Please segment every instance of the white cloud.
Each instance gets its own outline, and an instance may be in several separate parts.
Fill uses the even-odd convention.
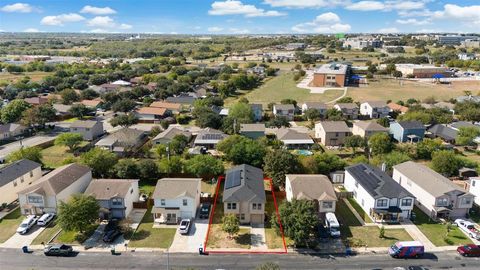
[[[416,10],[425,8],[425,2],[427,1],[397,1],[395,2],[391,2],[390,5],[392,9],[399,10]]]
[[[278,7],[299,8],[317,8],[330,7],[340,5],[350,1],[340,0],[264,0],[264,3],[267,4],[271,5],[273,7]]]
[[[34,9],[31,5],[24,3],[16,3],[14,4],[6,5],[1,8],[0,9],[1,11],[6,12],[10,12],[29,13],[35,10]]]
[[[460,6],[452,4],[445,4],[443,10],[439,11],[435,11],[433,14],[433,18],[438,19],[452,19],[461,21],[466,22],[471,22],[480,25],[480,5],[464,6]]]
[[[329,33],[344,32],[348,32],[351,30],[351,26],[348,24],[342,23],[340,18],[337,14],[330,12],[324,13],[316,17],[313,21],[296,25],[292,27],[293,31],[301,33]]]
[[[125,30],[132,29],[132,25],[127,24],[123,23],[119,25],[119,29]]]
[[[428,19],[423,20],[419,20],[414,18],[409,18],[411,19],[397,19],[396,22],[400,24],[409,25],[426,25],[431,23],[432,22]]]
[[[53,16],[47,16],[43,18],[42,17],[41,23],[42,25],[59,26],[63,26],[65,22],[66,23],[71,22],[77,22],[85,20],[86,19],[82,16],[78,14],[74,13],[70,13],[68,14],[64,14]]]
[[[24,29],[23,32],[31,33],[35,33],[40,32],[38,29],[34,28],[26,28],[28,29]]]
[[[250,33],[250,30],[246,29],[233,28],[229,28],[228,31],[232,34],[246,34]]]
[[[92,33],[108,33],[108,31],[104,29],[96,28],[98,29],[93,29],[88,32]]]
[[[87,22],[87,25],[92,27],[96,27],[111,28],[115,27],[116,25],[113,19],[108,16],[97,16]]]
[[[240,1],[234,0],[228,0],[226,1],[216,1],[212,3],[211,8],[212,9],[207,12],[211,15],[243,15],[246,17],[272,17],[283,16],[287,14],[272,10],[267,11],[263,9],[255,7],[257,6],[244,4]]]
[[[368,0],[366,1],[361,1],[350,4],[346,3],[345,8],[349,10],[366,11],[390,11],[394,10],[399,11],[405,11],[416,10],[425,8],[425,2],[429,0],[411,1],[392,0],[388,1],[376,1]]]
[[[207,30],[210,32],[220,32],[224,29],[223,28],[214,26],[215,27],[209,27]]]
[[[386,8],[384,3],[377,1],[359,1],[361,2],[354,3],[350,5],[346,6],[346,9],[351,10],[365,11],[369,11],[382,10]]]
[[[96,7],[88,5],[86,5],[81,9],[80,13],[85,13],[97,15],[102,15],[115,14],[116,12],[116,11],[109,7]]]
[[[378,33],[382,33],[386,34],[391,33],[398,33],[400,32],[399,29],[398,29],[394,27],[390,27],[388,28],[382,28],[377,30],[376,32]]]
[[[417,33],[436,33],[445,32],[438,29],[420,29],[415,32]]]

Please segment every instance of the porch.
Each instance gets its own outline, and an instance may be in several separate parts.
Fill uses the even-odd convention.
[[[152,210],[153,217],[154,221],[154,225],[157,224],[177,224],[179,223],[181,219],[180,212],[180,208],[176,207],[164,207],[166,208],[153,207]]]
[[[371,209],[371,213],[370,213],[375,223],[398,223],[404,219],[401,217],[402,211],[399,207],[393,206],[385,209]]]

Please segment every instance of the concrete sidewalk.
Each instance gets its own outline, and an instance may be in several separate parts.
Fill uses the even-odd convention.
[[[405,229],[407,232],[414,240],[419,241],[425,246],[425,250],[428,251],[432,251],[437,250],[437,247],[419,230],[417,226],[410,221],[410,220],[407,219],[402,222],[401,223],[401,227]]]
[[[251,239],[251,250],[259,251],[260,250],[268,250],[266,243],[265,229],[263,224],[259,224],[261,225],[256,225],[251,227],[250,231]]]

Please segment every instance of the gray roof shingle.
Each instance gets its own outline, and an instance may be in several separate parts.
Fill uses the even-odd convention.
[[[0,168],[0,187],[3,186],[35,169],[41,167],[41,164],[38,163],[27,159],[24,159],[17,161],[5,166],[6,167]]]
[[[263,171],[260,169],[246,164],[242,164],[232,168],[226,172],[225,187],[224,186],[223,202],[250,202],[265,203],[266,199],[264,183],[263,176]],[[229,187],[229,182],[235,182],[237,181],[238,185],[232,185]]]

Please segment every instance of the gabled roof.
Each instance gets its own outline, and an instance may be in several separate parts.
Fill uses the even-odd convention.
[[[44,104],[48,102],[48,98],[44,97],[33,97],[29,98],[25,98],[24,101],[30,104],[35,105],[39,105]]]
[[[90,183],[84,193],[86,195],[90,195],[94,197],[98,200],[109,200],[116,197],[125,198],[129,192],[132,186],[132,183],[138,182],[138,179],[93,179]]]
[[[189,139],[190,139],[192,135],[190,132],[185,130],[181,127],[169,126],[167,129],[160,133],[154,138],[152,140],[154,141],[160,139],[167,139],[171,140],[172,139],[177,135],[183,135]]]
[[[346,172],[347,172],[375,199],[383,197],[390,198],[402,198],[407,196],[414,197],[414,196],[394,180],[388,175],[377,167],[362,163],[361,163],[344,168]]]
[[[390,102],[390,103],[387,104],[387,105],[391,110],[395,111],[399,111],[403,113],[404,113],[408,112],[409,108],[404,106],[400,105],[399,104]]]
[[[200,193],[199,187],[201,178],[163,178],[159,180],[158,179],[153,196],[154,199],[174,199],[180,197],[187,196],[185,197],[195,198],[198,193]]]
[[[344,121],[319,121],[321,122],[317,122],[316,125],[321,125],[325,131],[326,132],[350,132],[350,130],[347,125]]]
[[[55,103],[57,104],[53,104],[52,106],[57,112],[58,113],[69,113],[70,108],[71,110],[72,105],[67,105],[61,104]]]
[[[440,196],[452,191],[458,191],[462,193],[468,193],[447,178],[429,168],[424,165],[420,164],[410,161],[393,166],[393,168],[402,174],[410,180],[420,186],[424,191],[429,193],[436,197]]]
[[[426,129],[424,125],[419,121],[401,121],[397,122],[403,129]]]
[[[455,140],[457,137],[458,131],[450,127],[440,124],[437,124],[427,130],[432,133],[432,134],[441,138],[445,140]]]
[[[70,128],[92,128],[99,122],[94,120],[77,120],[71,124]]]
[[[211,128],[205,128],[198,133],[194,143],[197,144],[205,144],[217,143],[222,140],[229,136],[221,131]]]
[[[456,121],[458,122],[454,122],[450,124],[451,127],[458,130],[459,129],[463,127],[479,127],[480,129],[480,126],[475,125],[470,122],[464,121]]]
[[[128,128],[123,128],[105,137],[98,141],[95,145],[110,145],[114,143],[116,143],[120,146],[126,147],[135,146],[139,141],[145,137],[145,132],[141,130],[134,129]]]
[[[86,99],[81,101],[80,103],[88,107],[96,107],[103,102],[101,99],[97,98],[98,99],[88,100]]]
[[[327,107],[325,103],[319,102],[304,102],[303,104],[307,106],[308,108],[321,109],[327,109]]]
[[[368,104],[373,108],[383,107],[387,107],[387,105],[385,101],[365,101],[367,102],[363,102],[362,104],[364,103]]]
[[[354,122],[353,125],[358,127],[363,130],[368,131],[388,131],[389,129],[385,127],[381,126],[381,125],[374,121],[356,121],[358,122]]]
[[[358,107],[356,103],[336,103],[335,106],[339,107],[341,109],[358,109]]]
[[[16,130],[21,128],[26,129],[26,127],[22,125],[14,123],[10,123],[6,124],[0,125],[0,133],[12,132],[16,131]]]
[[[274,107],[277,111],[278,109],[282,110],[294,110],[295,108],[293,104],[275,104]]]
[[[27,159],[21,159],[5,166],[1,168],[0,169],[0,187],[5,185],[18,178],[23,175],[24,175],[37,168],[41,168],[41,164],[38,163]]]
[[[185,96],[169,97],[164,101],[166,101],[172,103],[191,104],[189,105],[193,104],[196,99],[196,98],[191,96],[187,96],[183,95]]]
[[[240,132],[265,132],[265,124],[241,124],[240,127]]]
[[[299,143],[306,144],[310,143],[313,144],[314,142],[308,134],[298,132],[298,131],[292,129],[286,128],[279,128],[276,133],[277,139],[286,142],[288,142],[293,143],[291,142],[296,141]]]
[[[137,113],[141,114],[145,114],[158,115],[162,116],[166,113],[167,109],[165,108],[147,107],[143,107],[138,109],[137,108]]]
[[[223,202],[248,202],[265,203],[266,199],[263,175],[263,171],[260,169],[246,164],[242,164],[232,168],[226,172],[225,184],[224,187]]]
[[[151,102],[150,107],[161,108],[163,108],[177,110],[181,109],[182,105],[183,104],[177,103],[173,103],[161,101],[156,101],[152,103]]]
[[[321,201],[326,200],[337,200],[336,194],[334,190],[333,186],[327,176],[319,174],[289,174],[285,177],[289,179],[292,188],[292,192],[293,196],[297,199],[317,200]]]
[[[34,193],[38,193],[47,196],[54,196],[58,194],[62,191],[70,186],[82,177],[87,174],[91,172],[91,168],[76,163],[72,163],[58,168],[38,180],[31,186],[19,192],[19,194]]]

